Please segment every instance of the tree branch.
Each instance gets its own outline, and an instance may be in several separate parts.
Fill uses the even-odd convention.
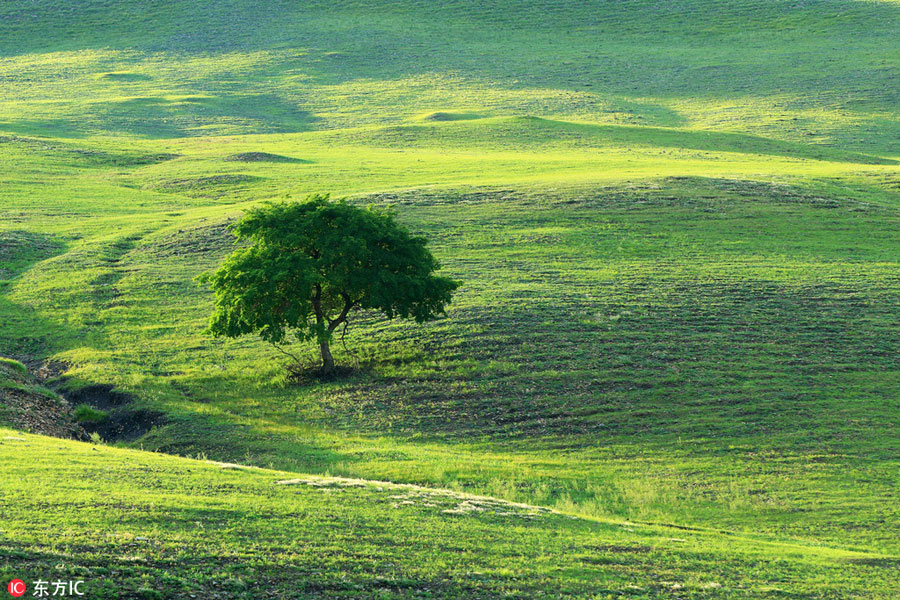
[[[277,350],[283,354],[291,358],[298,364],[301,362],[300,359],[291,353],[286,351],[275,343],[270,341],[269,343]]]
[[[328,328],[330,332],[335,330],[341,323],[345,323],[348,315],[350,311],[357,302],[351,300],[350,296],[345,292],[341,292],[341,295],[345,303],[343,308],[338,317],[333,320],[329,320],[329,326]]]

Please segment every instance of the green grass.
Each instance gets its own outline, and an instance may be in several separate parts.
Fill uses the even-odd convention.
[[[82,423],[100,423],[108,419],[108,414],[104,411],[96,409],[86,404],[81,404],[75,408],[73,414],[77,422]]]
[[[0,446],[4,522],[6,569],[61,564],[72,573],[99,570],[133,596],[165,590],[231,597],[270,587],[283,596],[370,597],[538,597],[538,591],[577,597],[894,597],[890,573],[900,553],[898,478],[900,338],[900,159],[894,28],[900,4],[886,1],[738,2],[481,2],[306,2],[264,11],[242,0],[207,3],[41,2],[0,6],[0,173],[0,352],[35,368],[48,361],[69,391],[111,384],[130,401],[114,415],[165,415],[118,445],[278,470],[237,472],[159,454],[34,438]],[[400,221],[429,239],[446,275],[464,282],[447,318],[421,327],[365,315],[336,347],[338,359],[361,370],[346,381],[299,386],[286,383],[283,358],[257,339],[214,340],[203,334],[212,297],[193,280],[234,248],[225,226],[257,201],[321,191],[397,208]],[[292,473],[382,480],[485,495],[574,514],[522,528],[494,518],[449,524],[445,513],[393,511],[371,486],[329,491],[272,486]],[[600,563],[580,561],[586,547],[654,546],[642,534],[684,539],[657,552],[606,551]],[[63,478],[66,452],[78,453],[78,475]],[[223,576],[213,571],[219,554],[232,557]],[[52,537],[50,526],[70,532],[68,546]],[[296,524],[296,514],[332,514]],[[338,521],[360,526],[337,535]],[[132,547],[134,535],[157,541]]]
[[[880,555],[782,543],[758,537],[733,536],[707,530],[686,530],[609,520],[577,518],[539,508],[437,490],[372,481],[298,476],[292,473],[252,469],[32,436],[0,429],[0,467],[6,477],[0,510],[5,525],[0,547],[5,556],[0,575],[9,578],[83,580],[89,596],[108,598],[257,597],[260,590],[275,597],[399,598],[533,598],[542,596],[576,598],[714,598],[837,597],[862,594],[889,599],[898,589],[886,576],[898,559]]]
[[[27,367],[23,364],[21,362],[5,358],[0,358],[0,369],[3,369],[7,373],[25,375],[28,371]]]
[[[92,1],[75,6],[55,0],[43,0],[25,5],[13,3],[2,8],[4,27],[0,50],[7,58],[0,66],[8,93],[0,121],[12,133],[78,136],[109,133],[159,138],[193,135],[289,132],[386,123],[436,112],[474,113],[487,116],[526,115],[664,127],[693,127],[811,141],[867,152],[894,152],[897,133],[896,58],[886,51],[900,7],[893,1],[821,0],[806,3],[741,1],[655,3],[648,0],[608,3],[565,0],[526,3],[513,9],[503,0],[486,3],[406,1],[385,6],[366,2],[306,2],[265,12],[245,0],[221,0],[198,9],[192,2],[145,3]]]

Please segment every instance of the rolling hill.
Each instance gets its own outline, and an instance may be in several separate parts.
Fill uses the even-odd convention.
[[[0,571],[30,581],[56,574],[93,581],[99,598],[362,597],[895,598],[900,550],[900,263],[900,99],[897,95],[899,2],[884,0],[581,2],[571,0],[248,2],[14,0],[0,5],[0,353],[19,361],[45,381],[0,363],[2,379],[106,414],[91,444],[16,432],[31,427],[4,400],[0,452]],[[258,339],[213,340],[203,332],[213,299],[194,279],[234,249],[227,226],[257,202],[330,191],[355,203],[396,207],[399,221],[427,238],[446,275],[463,282],[447,318],[422,326],[365,315],[336,347],[338,360],[359,367],[352,377],[326,383],[291,384],[279,355]]]

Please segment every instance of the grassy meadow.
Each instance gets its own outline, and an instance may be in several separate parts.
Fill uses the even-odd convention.
[[[899,2],[884,0],[585,2],[570,0],[248,2],[14,0],[0,7],[0,355],[21,362],[0,362],[0,438],[0,575],[32,581],[53,576],[85,579],[97,598],[682,598],[896,598],[900,593],[900,189]],[[328,383],[290,383],[283,356],[258,339],[215,340],[204,333],[213,296],[194,281],[234,249],[227,225],[266,199],[303,198],[314,191],[396,209],[399,222],[427,238],[446,275],[462,282],[446,318],[421,326],[365,313],[333,347],[339,362],[358,368],[351,377]],[[58,406],[57,393],[98,420],[94,444],[39,436],[21,417],[26,395]]]

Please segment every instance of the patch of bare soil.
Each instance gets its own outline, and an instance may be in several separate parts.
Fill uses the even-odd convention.
[[[16,428],[38,434],[62,438],[85,439],[84,430],[74,422],[72,415],[72,407],[60,398],[53,398],[40,394],[19,390],[0,389],[0,405],[6,408],[5,420]]]
[[[134,398],[129,394],[116,390],[110,385],[91,385],[64,392],[65,397],[72,406],[85,405],[105,412],[108,416],[101,421],[81,424],[86,432],[97,434],[106,441],[133,441],[151,430],[166,423],[165,413],[133,407]]]
[[[25,373],[5,365],[0,365],[0,421],[22,430],[43,435],[66,438],[82,439],[86,437],[84,430],[75,423],[72,411],[72,406],[56,393],[40,385],[37,379],[30,373]]]

